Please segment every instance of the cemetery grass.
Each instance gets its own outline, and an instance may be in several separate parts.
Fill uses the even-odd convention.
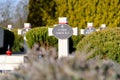
[[[13,71],[3,75],[4,74],[0,75],[0,79],[3,80],[120,80],[120,64],[117,63],[111,60],[107,59],[100,59],[99,56],[95,57],[96,58],[88,59],[88,58],[92,53],[94,50],[90,52],[86,53],[82,52],[75,52],[71,55],[70,56],[59,59],[57,59],[57,53],[55,48],[52,48],[48,50],[46,50],[43,48],[38,48],[34,47],[33,49],[27,52],[27,57],[28,55],[27,62],[28,63],[22,64],[18,67],[20,68],[18,68]]]

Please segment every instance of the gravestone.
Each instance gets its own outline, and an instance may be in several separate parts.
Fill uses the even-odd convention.
[[[54,35],[57,39],[58,37],[58,58],[65,57],[67,57],[69,53],[69,42],[68,38],[72,36],[73,35],[77,35],[78,34],[77,29],[78,28],[72,28],[68,25],[67,18],[65,17],[60,17],[59,19],[59,23],[57,26],[56,24],[54,28],[48,28],[49,34],[49,36],[53,36]]]
[[[24,28],[22,29],[22,33],[24,41],[24,47],[26,53],[28,50],[27,41],[26,37],[26,33],[31,29],[31,24],[29,23],[24,23]]]
[[[106,24],[101,24],[100,28],[99,29],[101,30],[106,29]]]
[[[91,33],[96,31],[97,30],[93,27],[93,23],[87,23],[87,27],[84,31],[84,35],[87,35]]]
[[[25,37],[26,32],[30,30],[31,28],[31,27],[30,23],[24,23],[24,28],[22,30],[22,35]]]
[[[7,29],[10,30],[12,30],[12,25],[8,25]]]
[[[22,29],[18,29],[18,35],[22,35]]]
[[[2,28],[0,28],[0,48],[4,47],[4,29]]]

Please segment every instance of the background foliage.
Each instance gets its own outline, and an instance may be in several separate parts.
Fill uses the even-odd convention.
[[[29,3],[29,9],[28,22],[30,22],[33,26],[34,27],[40,26],[53,25],[58,23],[58,17],[62,17],[66,16],[68,19],[69,24],[73,27],[85,28],[87,22],[93,22],[95,27],[98,27],[102,25],[100,24],[104,24],[103,23],[110,27],[119,27],[120,25],[120,21],[119,23],[120,17],[120,0],[45,0],[47,1],[42,0],[38,0],[34,1],[35,0],[30,0]]]
[[[38,44],[42,47],[47,48],[51,46],[53,47],[57,46],[57,39],[56,38],[52,36],[48,36],[48,28],[46,27],[37,27],[39,28],[34,28],[29,31],[26,33],[27,43],[30,48],[31,48],[35,45],[33,44]]]
[[[84,50],[89,52],[91,50],[95,49],[94,55],[93,53],[91,57],[95,56],[99,56],[98,55],[102,58],[108,58],[114,60],[118,62],[120,62],[120,33],[119,35],[120,31],[120,28],[107,28],[107,29],[96,32],[89,35],[88,35],[81,40],[78,44],[77,46],[77,50],[79,51],[83,50],[84,47],[88,45],[89,45],[88,47],[90,48]]]
[[[74,35],[69,38],[69,52],[71,53],[76,50],[76,47],[79,42],[86,36],[79,34],[76,36]]]
[[[22,35],[18,35],[17,29],[13,29],[12,32],[14,33],[15,41],[14,39],[14,44],[12,48],[12,51],[17,52],[25,50],[23,48],[24,43],[23,36]]]
[[[55,12],[55,6],[56,6],[54,1],[52,0],[45,0],[47,1],[41,0],[30,0],[29,3],[29,9],[28,20],[27,18],[28,22],[30,22],[32,25],[32,27],[45,26],[51,24],[55,23],[54,22],[55,16],[54,18],[55,14],[56,10]]]

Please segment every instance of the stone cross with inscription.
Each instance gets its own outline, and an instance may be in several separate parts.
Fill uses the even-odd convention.
[[[58,37],[58,58],[65,57],[67,57],[69,53],[69,42],[68,38],[72,36],[73,35],[78,35],[78,31],[77,27],[75,28],[71,28],[68,24],[67,18],[65,17],[60,17],[58,18],[59,20],[59,24],[55,25],[54,28],[48,28],[49,36],[53,36],[54,35],[57,39]]]
[[[97,30],[93,27],[93,23],[87,23],[87,28],[85,28],[84,33],[84,35],[87,35],[91,33],[96,31]]]

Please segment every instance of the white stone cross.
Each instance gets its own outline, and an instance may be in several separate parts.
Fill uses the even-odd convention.
[[[7,29],[10,30],[12,29],[12,25],[8,25]]]
[[[53,36],[54,35],[57,39],[58,37],[58,58],[65,57],[67,57],[69,53],[69,42],[68,38],[73,35],[78,35],[78,28],[77,27],[75,28],[71,28],[68,24],[67,26],[68,21],[67,23],[67,18],[65,17],[60,17],[59,20],[59,24],[57,25],[53,28],[48,28],[49,36]]]

